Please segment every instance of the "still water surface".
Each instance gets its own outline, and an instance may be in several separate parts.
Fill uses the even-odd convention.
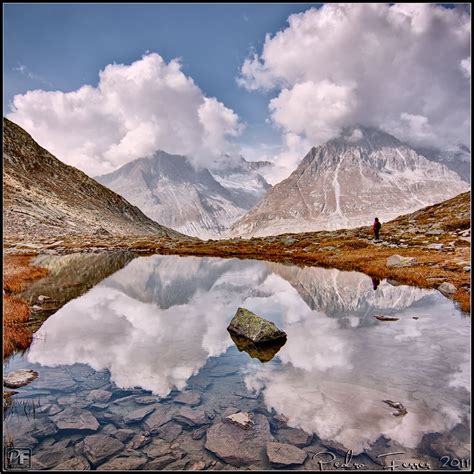
[[[74,469],[86,465],[145,469],[162,468],[175,469],[232,467],[205,448],[206,436],[193,440],[200,426],[208,428],[232,412],[247,411],[265,415],[275,440],[296,444],[309,453],[305,462],[294,469],[319,469],[317,453],[328,448],[337,454],[352,449],[355,459],[369,468],[377,468],[377,455],[396,450],[406,453],[398,458],[429,462],[432,468],[446,466],[454,459],[469,459],[470,373],[470,319],[462,315],[452,302],[436,292],[382,281],[379,285],[364,274],[246,260],[167,256],[137,257],[78,298],[71,300],[43,323],[27,353],[10,358],[5,369],[34,368],[39,374],[38,380],[19,390],[12,408],[5,413],[4,430],[16,446],[32,446],[34,466],[47,469],[59,466]],[[271,361],[264,363],[237,349],[226,328],[240,305],[271,321],[287,333],[288,340]],[[104,455],[91,454],[84,446],[86,437],[103,433]],[[250,468],[271,467],[263,449],[260,460],[251,462]],[[402,403],[408,412],[401,416],[383,400]],[[379,314],[397,316],[399,321],[381,322],[373,317]],[[196,417],[174,416],[183,408],[190,408]],[[233,464],[244,469],[249,463],[237,455]],[[295,443],[302,432],[287,428],[296,428],[314,436]],[[157,414],[170,409],[171,416],[162,420]],[[84,420],[71,425],[67,420]],[[122,445],[109,442],[120,438]]]

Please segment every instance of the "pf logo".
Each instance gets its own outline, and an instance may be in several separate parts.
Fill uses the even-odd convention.
[[[5,469],[10,470],[25,470],[31,468],[31,448],[12,448],[5,448]]]

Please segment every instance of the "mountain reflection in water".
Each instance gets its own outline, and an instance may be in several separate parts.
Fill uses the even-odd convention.
[[[371,278],[360,273],[314,268],[301,268],[257,261],[168,256],[136,258],[82,296],[68,303],[46,321],[38,332],[27,356],[29,362],[53,367],[83,363],[98,371],[107,369],[113,382],[121,388],[141,387],[163,397],[175,388],[182,390],[209,360],[223,355],[234,344],[226,329],[237,308],[243,306],[273,322],[287,333],[287,342],[270,362],[263,364],[252,358],[241,359],[240,373],[244,374],[247,388],[261,393],[266,407],[289,417],[289,425],[316,433],[320,438],[336,441],[358,454],[383,435],[409,448],[415,448],[425,433],[450,431],[457,425],[467,423],[470,400],[469,342],[469,320],[462,319],[454,304],[437,292],[381,282],[375,288]],[[409,412],[397,418],[383,400],[401,401]],[[377,321],[373,314],[397,314],[399,321],[388,323]]]

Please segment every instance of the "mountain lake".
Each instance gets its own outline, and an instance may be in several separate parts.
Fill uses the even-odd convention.
[[[177,470],[268,469],[319,470],[403,468],[411,470],[470,468],[470,318],[437,291],[420,289],[384,280],[380,282],[360,273],[248,260],[168,256],[131,257],[123,254],[39,256],[35,262],[50,268],[50,276],[29,286],[26,296],[31,303],[41,293],[59,304],[40,316],[31,348],[4,361],[5,372],[28,368],[38,372],[38,378],[18,391],[4,409],[4,445],[31,450],[32,469]],[[287,342],[269,355],[236,346],[226,328],[239,306],[273,322],[287,333]],[[250,427],[242,428],[226,417],[240,412],[249,413]],[[378,320],[375,316],[389,316],[391,321]]]

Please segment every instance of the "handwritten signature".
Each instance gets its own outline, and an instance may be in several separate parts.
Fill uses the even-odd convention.
[[[353,462],[353,450],[348,450],[345,454],[343,461],[338,461],[336,455],[332,452],[327,450],[316,453],[312,453],[312,459],[317,461],[320,471],[327,469],[338,469],[363,470],[370,468],[362,462]],[[393,458],[393,456],[400,456],[405,454],[405,452],[397,451],[377,455],[377,458],[386,459],[384,463],[383,469],[394,471],[395,470],[431,470],[432,468],[429,462],[425,461],[403,460],[399,458]],[[388,458],[392,456],[389,460]]]

